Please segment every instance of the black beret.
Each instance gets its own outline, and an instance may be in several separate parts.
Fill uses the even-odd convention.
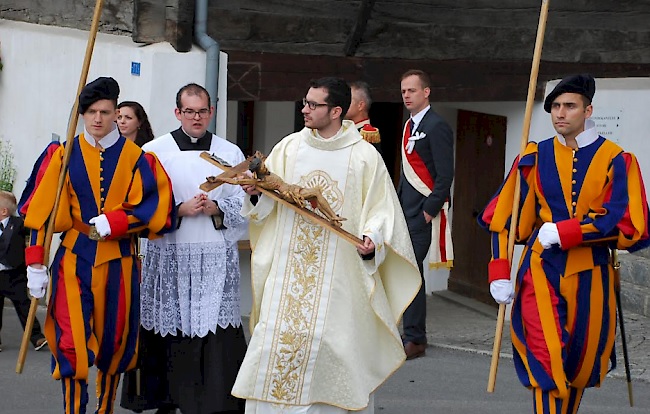
[[[592,75],[588,74],[579,74],[577,75],[573,75],[563,78],[546,98],[544,104],[544,108],[546,112],[550,113],[552,104],[555,99],[562,94],[567,93],[575,93],[580,94],[588,98],[590,103],[591,102],[595,93],[595,81]]]
[[[83,115],[89,107],[98,100],[102,100],[104,99],[117,101],[120,91],[118,83],[112,77],[100,77],[95,80],[87,84],[82,90],[79,96],[78,112]]]

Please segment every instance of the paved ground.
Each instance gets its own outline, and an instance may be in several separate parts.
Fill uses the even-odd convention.
[[[496,322],[497,309],[447,291],[434,294],[428,299],[427,320],[428,340],[430,345],[437,347],[465,350],[477,353],[492,355]],[[632,380],[650,382],[650,324],[650,318],[627,312],[625,316],[625,325],[626,333]],[[625,378],[622,349],[619,329],[616,343],[617,349],[617,369],[610,373],[610,377]],[[512,346],[510,341],[509,326],[506,321],[503,338],[501,357],[512,359]]]
[[[495,392],[491,394],[486,392],[486,388],[495,326],[496,309],[448,292],[431,295],[428,300],[428,316],[429,346],[425,357],[406,362],[376,393],[376,414],[464,413],[497,414],[516,414],[530,412],[530,392],[520,386],[515,376],[508,330],[506,325]],[[50,356],[48,352],[35,352],[30,349],[23,374],[19,375],[14,373],[21,332],[14,309],[6,304],[4,311],[4,326],[2,332],[3,350],[0,354],[0,414],[40,414],[61,412],[60,384],[49,377]],[[622,360],[619,352],[619,368],[613,372],[600,390],[587,390],[580,413],[599,414],[637,414],[650,412],[650,344],[645,339],[650,330],[649,319],[628,313],[626,322],[632,368],[635,403],[634,409],[629,407]],[[117,407],[114,413],[123,414],[131,412]],[[39,309],[39,320],[43,320],[45,310]],[[90,370],[93,376],[89,381],[94,381],[95,370]],[[90,408],[95,400],[91,393]]]

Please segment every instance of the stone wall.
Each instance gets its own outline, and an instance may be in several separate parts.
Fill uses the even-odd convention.
[[[650,256],[649,248],[634,254],[619,254],[621,265],[620,273],[621,287],[621,294],[622,304],[625,309],[637,314],[650,317],[650,259],[647,258]]]

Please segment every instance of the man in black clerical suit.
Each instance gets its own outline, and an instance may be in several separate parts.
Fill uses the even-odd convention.
[[[215,111],[208,91],[198,84],[190,83],[179,90],[176,96],[175,115],[181,127],[142,146],[143,150],[155,154],[163,165],[172,183],[178,214],[177,231],[156,240],[149,240],[144,250],[141,290],[141,322],[147,347],[159,351],[157,358],[152,352],[142,366],[140,383],[153,385],[140,396],[126,378],[124,384],[128,392],[122,399],[122,407],[133,409],[135,403],[143,403],[143,409],[158,407],[156,414],[175,413],[177,408],[184,413],[243,413],[245,401],[231,396],[231,390],[246,351],[246,344],[239,307],[239,254],[237,241],[247,233],[248,225],[240,213],[245,194],[240,186],[226,184],[208,192],[198,189],[206,176],[217,175],[222,171],[200,157],[204,151],[219,157],[223,164],[236,165],[245,160],[244,155],[237,146],[207,130]]]

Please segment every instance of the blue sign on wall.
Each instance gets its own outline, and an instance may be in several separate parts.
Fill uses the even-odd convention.
[[[140,62],[131,62],[131,74],[136,76],[140,76],[140,72],[141,66]]]

